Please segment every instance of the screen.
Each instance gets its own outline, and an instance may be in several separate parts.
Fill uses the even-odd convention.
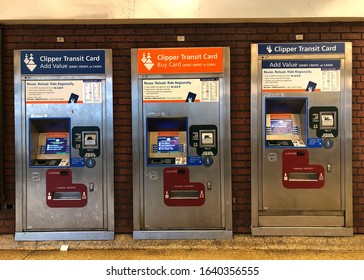
[[[270,120],[271,126],[271,133],[272,135],[276,135],[293,134],[293,128],[292,119],[272,119]]]
[[[179,152],[179,137],[174,136],[170,137],[166,136],[158,136],[158,152]]]
[[[46,139],[46,146],[45,153],[48,154],[67,154],[67,144],[68,138],[60,137],[51,137]]]

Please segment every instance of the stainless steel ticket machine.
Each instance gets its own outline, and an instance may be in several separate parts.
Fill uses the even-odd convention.
[[[27,240],[93,240],[114,238],[113,171],[112,61],[111,50],[18,50],[14,52],[15,108],[16,186],[16,228],[15,239],[20,241]]]
[[[252,176],[252,235],[299,235],[344,236],[353,234],[352,200],[352,123],[351,112],[352,48],[351,43],[329,43],[275,44],[253,44],[251,52],[252,62],[251,114]]]
[[[132,56],[133,162],[134,212],[134,228],[133,235],[135,239],[190,239],[213,238],[232,238],[230,129],[229,48],[190,48],[172,49],[132,49]]]

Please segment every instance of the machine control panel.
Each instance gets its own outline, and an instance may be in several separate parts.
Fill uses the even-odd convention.
[[[320,138],[336,138],[338,135],[338,111],[337,107],[329,106],[323,106],[321,107],[311,107],[309,111],[309,124],[310,128],[316,130],[316,136]]]
[[[190,146],[191,146],[197,149],[196,150],[197,155],[216,155],[218,151],[217,140],[217,127],[214,125],[191,125],[189,129],[189,136]]]
[[[72,128],[72,146],[79,151],[79,156],[85,159],[85,167],[92,168],[96,166],[96,162],[95,158],[100,157],[100,128],[96,126],[77,126]]]
[[[214,125],[192,125],[189,129],[189,142],[192,147],[196,149],[197,155],[202,156],[202,164],[207,167],[211,166],[214,163],[213,156],[217,155],[218,151],[217,140],[217,127]]]
[[[95,126],[77,126],[72,128],[72,147],[79,150],[79,155],[84,158],[92,158],[100,156],[100,148],[99,144],[100,140],[100,128]]]

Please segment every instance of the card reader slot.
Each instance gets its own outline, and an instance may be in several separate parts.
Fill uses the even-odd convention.
[[[53,200],[81,200],[81,193],[79,192],[53,192]]]
[[[310,173],[296,172],[292,172],[288,174],[288,180],[291,181],[318,181],[319,179],[318,173]]]
[[[197,190],[171,190],[170,193],[170,199],[199,199],[199,191]]]

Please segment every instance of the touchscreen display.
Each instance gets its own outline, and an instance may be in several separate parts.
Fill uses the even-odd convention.
[[[271,134],[274,135],[282,135],[293,134],[293,128],[292,119],[272,119],[270,120],[271,126]]]
[[[67,144],[68,138],[58,137],[54,137],[50,138],[47,138],[46,141],[46,146],[45,153],[48,154],[67,154]]]
[[[163,153],[170,152],[178,152],[179,150],[179,138],[176,136],[169,137],[167,136],[158,136],[158,152],[165,152]]]

